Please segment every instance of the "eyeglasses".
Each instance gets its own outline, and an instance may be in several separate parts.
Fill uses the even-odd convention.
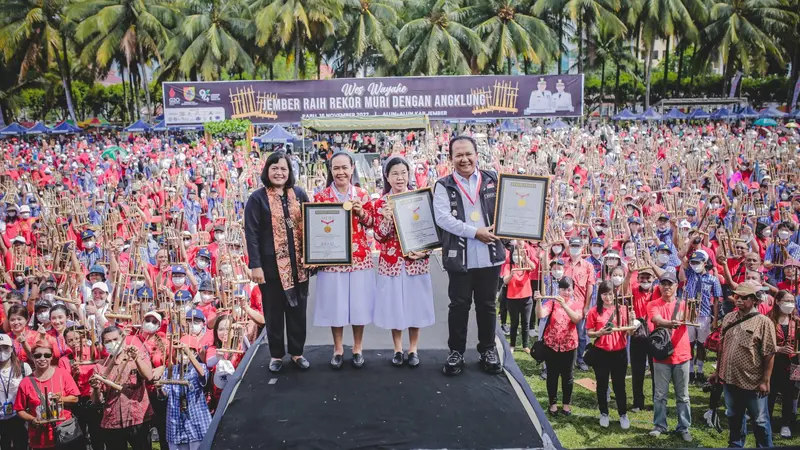
[[[33,355],[33,359],[47,359],[52,358],[52,353],[34,353]]]
[[[675,285],[674,283],[667,281],[663,281],[659,283],[663,288],[668,289],[674,287]]]

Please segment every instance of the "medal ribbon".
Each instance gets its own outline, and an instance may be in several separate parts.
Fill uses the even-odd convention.
[[[453,177],[458,187],[464,195],[469,201],[474,206],[477,201],[482,179],[480,171],[478,171],[478,175],[477,186],[475,194],[475,200],[467,191],[458,179],[457,175]]]
[[[326,225],[329,225],[333,223],[335,221],[333,220],[328,221],[322,220],[321,221],[322,223]]]

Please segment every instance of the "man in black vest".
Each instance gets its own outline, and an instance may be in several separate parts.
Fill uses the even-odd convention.
[[[443,370],[446,375],[458,375],[463,371],[469,313],[474,295],[479,340],[478,349],[481,367],[487,372],[495,374],[502,372],[502,366],[495,347],[496,307],[495,303],[500,267],[505,260],[505,250],[499,239],[492,233],[497,184],[497,174],[477,169],[477,145],[471,137],[459,136],[450,140],[449,151],[454,173],[437,181],[434,190],[434,206],[436,223],[442,230],[442,256],[444,268],[448,272],[450,305],[448,318],[450,354]]]

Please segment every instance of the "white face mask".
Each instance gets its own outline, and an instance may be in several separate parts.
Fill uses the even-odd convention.
[[[785,302],[779,305],[780,309],[783,314],[790,314],[794,311],[795,307],[795,303]]]
[[[49,312],[45,311],[36,315],[38,322],[39,322],[43,324],[48,324],[50,323],[50,319]]]
[[[25,278],[22,276],[17,276],[16,275],[15,280],[17,284],[22,284],[24,282]]]
[[[110,355],[114,354],[118,346],[119,342],[112,342],[108,343],[105,343],[104,346],[106,350]]]
[[[593,256],[598,257],[602,254],[602,248],[595,247],[591,247],[591,249],[590,249]]]
[[[191,241],[190,239],[187,239],[183,240],[183,242],[185,247],[189,247],[191,245]]]
[[[581,251],[581,248],[579,247],[570,247],[569,250],[570,255],[575,256],[580,255]]]
[[[48,301],[52,302],[54,300],[55,294],[53,293],[45,293],[42,295],[42,299]]]
[[[519,261],[520,259],[518,255],[514,254],[513,256],[512,254],[512,260],[514,264],[519,264]]]
[[[196,265],[198,269],[204,269],[208,267],[209,263],[207,260],[203,259],[197,259],[196,261]]]
[[[186,280],[185,277],[173,277],[172,280],[174,285],[177,286],[183,286]]]
[[[641,289],[646,291],[651,289],[652,285],[652,282],[648,282],[644,283],[640,283],[640,287]]]
[[[564,221],[563,224],[563,228],[566,232],[567,231],[571,230],[574,226],[574,221]]]
[[[200,323],[193,323],[191,326],[191,333],[194,335],[199,335],[202,331],[204,327],[204,324]]]
[[[664,254],[658,254],[656,260],[659,265],[664,265],[668,263],[670,255]]]
[[[772,233],[770,229],[765,229],[764,231],[763,229],[762,235],[766,238],[767,238],[771,237]]]
[[[783,230],[778,232],[778,237],[783,240],[788,240],[791,236],[791,232]]]
[[[624,277],[622,276],[612,276],[611,279],[614,286],[620,286],[624,280]]]
[[[711,203],[710,206],[712,210],[715,210],[720,208],[721,206],[721,204],[717,203]]]
[[[226,236],[224,233],[216,233],[215,236],[216,241],[218,241],[219,242],[224,240]]]
[[[0,362],[4,362],[8,361],[11,357],[12,352],[11,350],[8,350],[4,351],[0,351]]]
[[[698,274],[701,274],[704,270],[704,265],[702,264],[691,264],[691,267],[694,272]]]
[[[84,247],[88,249],[92,249],[94,248],[96,244],[95,241],[91,240],[93,241],[85,241],[84,243]]]
[[[687,238],[689,234],[690,229],[683,229],[679,231],[680,236],[684,238]]]
[[[213,300],[214,296],[209,294],[204,294],[201,296],[202,302],[202,303],[207,304],[211,303]]]
[[[144,331],[147,333],[154,333],[160,328],[158,324],[147,322],[142,325],[143,332]]]
[[[559,280],[562,278],[564,273],[563,270],[555,270],[551,272],[552,276],[555,280]]]
[[[560,246],[553,246],[552,249],[554,253],[554,254],[558,255],[562,253],[563,249],[563,247],[559,245]]]
[[[134,284],[135,289],[139,289],[145,286],[145,282],[143,281],[135,281]]]
[[[229,265],[223,265],[225,266],[221,266],[220,269],[223,273],[227,274],[231,274],[232,272],[232,267]]]

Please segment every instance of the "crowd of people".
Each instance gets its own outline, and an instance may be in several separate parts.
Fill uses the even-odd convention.
[[[4,154],[0,210],[2,299],[0,346],[0,448],[78,448],[89,441],[94,449],[149,448],[155,439],[163,448],[195,449],[202,441],[225,386],[249,346],[265,328],[274,373],[286,363],[308,371],[312,365],[303,355],[307,332],[309,283],[317,283],[312,325],[332,329],[331,369],[369,367],[363,353],[364,327],[371,323],[390,332],[395,346],[389,365],[418,367],[420,330],[436,322],[430,270],[445,270],[449,278],[449,354],[442,371],[451,377],[464,372],[469,311],[475,303],[480,368],[491,374],[503,373],[494,335],[499,326],[513,347],[541,361],[550,414],[570,416],[574,370],[595,371],[600,427],[610,427],[609,398],[613,390],[621,429],[629,429],[628,411],[653,407],[652,437],[668,432],[666,404],[671,383],[677,405],[677,433],[691,442],[690,382],[708,388],[707,426],[718,427],[723,404],[733,446],[744,445],[748,419],[759,446],[772,446],[772,425],[791,438],[798,400],[798,288],[800,269],[800,190],[796,178],[800,136],[794,129],[757,129],[744,124],[708,123],[619,127],[597,124],[554,132],[531,126],[518,132],[443,126],[427,132],[319,136],[311,158],[292,152],[234,148],[229,141],[184,140],[180,143],[156,137],[67,137],[1,141]],[[545,238],[536,242],[501,239],[492,232],[499,172],[550,177]],[[352,265],[312,267],[303,262],[303,202],[350,204],[352,215]],[[402,252],[388,195],[432,187],[434,216],[442,236],[442,252]],[[382,156],[358,178],[357,160],[349,150],[376,151]],[[353,327],[352,355],[344,355],[343,327]],[[633,379],[630,405],[625,380],[629,366]],[[645,395],[644,382],[649,372],[653,388]],[[703,363],[716,352],[714,371]],[[125,153],[105,151],[119,144]],[[772,417],[780,399],[781,417]]]

